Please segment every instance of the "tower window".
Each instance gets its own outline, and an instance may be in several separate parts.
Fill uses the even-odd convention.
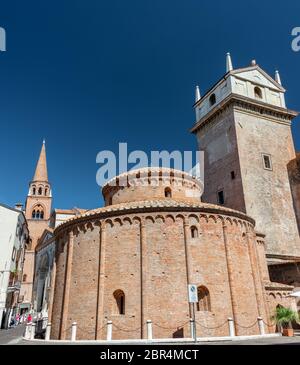
[[[43,209],[41,205],[37,205],[36,207],[35,205],[35,209],[32,212],[32,219],[44,219],[44,213]]]
[[[45,191],[45,195],[47,195],[48,189],[46,187]]]
[[[224,196],[224,191],[222,190],[217,193],[218,199],[218,204],[223,205],[225,201]]]
[[[172,197],[172,193],[170,188],[165,188],[165,197],[167,198],[171,198]]]
[[[201,286],[199,287],[198,288],[198,298],[197,307],[197,311],[211,311],[210,295],[208,290],[205,286]]]
[[[231,171],[231,179],[234,180],[235,178],[235,172],[233,171]]]
[[[210,106],[214,105],[216,102],[216,98],[215,94],[212,94],[209,99],[209,102]]]
[[[196,226],[192,226],[190,230],[191,230],[191,238],[198,238],[198,230]]]
[[[34,186],[32,190],[33,195],[37,194],[36,193],[36,188]]]
[[[255,87],[254,90],[254,92],[255,98],[260,99],[262,99],[262,92],[260,88],[259,87]]]
[[[41,195],[42,195],[42,190],[41,186],[38,190],[38,194]]]
[[[116,306],[118,314],[123,315],[125,314],[125,295],[123,291],[121,290],[117,290],[113,293],[114,299],[115,297]]]
[[[268,154],[264,154],[262,155],[263,161],[263,165],[264,169],[271,170],[272,170],[271,156]]]

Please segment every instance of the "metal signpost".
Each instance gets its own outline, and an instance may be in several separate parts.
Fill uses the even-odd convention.
[[[188,293],[189,303],[193,304],[192,305],[192,310],[193,328],[193,337],[195,342],[197,342],[196,329],[195,309],[195,303],[199,302],[198,301],[198,293],[197,286],[193,284],[189,284],[188,287]]]

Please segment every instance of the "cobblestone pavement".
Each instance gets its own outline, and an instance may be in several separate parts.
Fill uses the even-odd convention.
[[[208,342],[198,342],[196,346],[203,345],[300,345],[300,335],[295,337],[283,337],[252,339],[248,340]],[[18,327],[6,330],[0,330],[0,345],[64,345],[62,344],[74,345],[79,344],[75,342],[63,343],[56,341],[58,342],[35,341],[27,341],[22,338],[23,334],[25,330],[25,326],[20,325]],[[187,343],[187,342],[184,343],[180,342],[176,343],[163,343],[163,345],[195,345],[194,342]],[[89,344],[98,345],[94,342],[80,342],[80,345],[84,345]],[[126,345],[126,343],[122,342],[122,345]]]

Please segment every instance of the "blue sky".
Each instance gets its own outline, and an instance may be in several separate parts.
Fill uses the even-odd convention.
[[[196,150],[196,139],[188,132],[194,121],[193,104],[195,84],[199,84],[202,93],[225,73],[225,52],[231,51],[234,67],[248,66],[254,57],[260,66],[273,76],[275,68],[279,69],[283,85],[287,90],[286,98],[289,108],[299,110],[300,53],[291,51],[291,28],[300,25],[300,1],[281,2],[252,0],[246,7],[239,1],[159,0],[69,1],[12,1],[0,5],[0,26],[7,30],[7,52],[0,52],[0,106],[1,110],[0,177],[0,202],[12,205],[18,201],[24,202],[42,143],[42,138],[46,139],[49,178],[53,189],[54,207],[67,208],[75,206],[89,208],[102,206],[102,197],[95,178],[97,170],[96,153],[103,150],[117,151],[119,142],[127,142],[129,150]],[[294,120],[293,131],[296,148],[300,149],[300,118]]]

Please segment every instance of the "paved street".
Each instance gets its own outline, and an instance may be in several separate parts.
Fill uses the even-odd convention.
[[[13,328],[6,330],[0,330],[0,345],[11,344],[17,344],[23,341],[22,337],[25,330],[25,326],[21,325],[14,328]]]
[[[4,330],[0,330],[0,345],[52,345],[65,344],[74,345],[79,344],[75,342],[64,343],[57,341],[58,342],[35,341],[26,341],[22,338],[25,328],[24,326],[19,326],[12,329]],[[196,345],[300,345],[300,335],[295,337],[282,337],[268,338],[245,340],[234,341],[210,342],[201,342]],[[189,343],[179,343],[181,342],[175,343],[174,342],[169,344],[165,343],[162,345],[195,345],[193,342]],[[87,344],[92,345],[90,344],[97,345],[97,343],[95,342],[80,342],[81,345]],[[127,343],[122,342],[122,346]]]

